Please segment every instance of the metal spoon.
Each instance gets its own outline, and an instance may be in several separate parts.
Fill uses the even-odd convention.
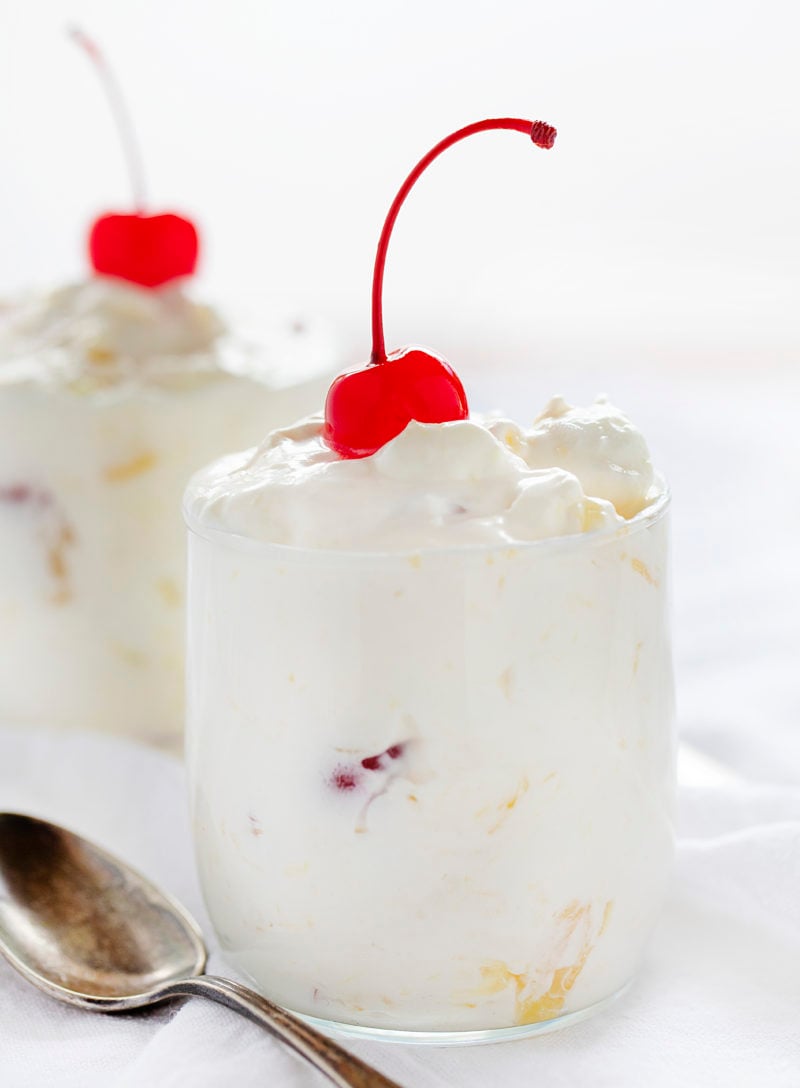
[[[204,995],[249,1017],[285,1042],[341,1088],[398,1088],[400,1087],[288,1012],[235,981],[203,974],[207,953],[197,924],[178,903],[110,854],[77,835],[45,821],[21,814],[0,813],[0,952],[31,983],[62,1002],[92,1011],[125,1012],[182,996]]]

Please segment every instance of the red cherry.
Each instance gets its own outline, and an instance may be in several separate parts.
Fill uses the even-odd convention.
[[[30,502],[35,493],[32,488],[26,484],[12,484],[7,486],[0,486],[0,502],[16,505],[24,504]]]
[[[367,757],[361,760],[361,766],[367,770],[374,771],[384,769],[384,760],[397,760],[403,755],[405,746],[404,742],[393,745],[379,754]]]
[[[385,221],[378,245],[373,276],[372,299],[372,322],[373,348],[370,363],[338,376],[332,383],[326,400],[323,439],[343,458],[358,458],[371,455],[403,431],[412,420],[424,423],[437,423],[468,418],[468,406],[462,383],[445,359],[426,349],[404,348],[386,355],[382,316],[382,285],[388,245],[399,210],[419,177],[438,156],[455,143],[479,132],[497,129],[514,130],[528,135],[534,144],[545,149],[553,148],[557,130],[544,122],[509,118],[485,120],[466,126],[442,140],[417,163],[397,193]]]
[[[173,213],[164,213],[153,215],[112,213],[99,217],[92,226],[89,238],[89,252],[92,266],[98,274],[116,277],[153,289],[178,278],[190,275],[195,271],[198,255],[198,234],[191,221]]]
[[[25,483],[15,483],[7,486],[0,485],[0,503],[6,503],[10,505],[34,505],[40,507],[45,507],[51,504],[53,500],[52,495],[47,491],[37,488]]]
[[[347,793],[360,790],[364,778],[359,767],[351,764],[338,764],[328,779],[328,784],[337,791]],[[380,753],[363,758],[360,763],[360,769],[372,772],[389,770],[391,761],[398,760],[403,756],[405,749],[405,742],[400,742],[391,746]]]
[[[342,792],[350,792],[357,789],[361,783],[358,775],[355,771],[348,767],[338,767],[331,776],[330,783],[333,788]]]
[[[145,203],[142,163],[134,128],[118,83],[104,56],[94,41],[78,28],[71,28],[71,35],[89,57],[101,81],[119,134],[131,181],[136,211],[132,213],[111,213],[99,217],[91,228],[88,245],[92,267],[100,275],[112,276],[154,289],[172,280],[190,275],[195,271],[198,255],[198,236],[195,226],[187,219],[173,213],[146,215],[143,210]]]
[[[364,457],[372,454],[403,431],[411,420],[428,423],[467,418],[468,412],[466,395],[458,377],[444,359],[420,348],[403,348],[390,354],[382,364],[371,363],[338,376],[329,389],[325,407],[326,420],[323,435],[328,444],[343,457]]]

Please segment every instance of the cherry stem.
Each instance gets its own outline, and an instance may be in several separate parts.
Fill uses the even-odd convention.
[[[94,41],[80,27],[69,27],[68,33],[87,55],[95,68],[103,87],[122,146],[132,189],[135,209],[138,214],[143,213],[146,202],[146,194],[141,151],[129,111],[117,80],[104,55]]]
[[[398,214],[406,198],[420,176],[434,160],[446,150],[458,142],[477,133],[492,130],[512,130],[528,135],[537,146],[547,149],[553,146],[557,130],[543,122],[512,118],[496,118],[473,123],[458,130],[435,145],[415,166],[402,184],[388,212],[378,244],[374,268],[372,291],[372,363],[382,363],[386,361],[382,308],[383,278],[388,246]]]

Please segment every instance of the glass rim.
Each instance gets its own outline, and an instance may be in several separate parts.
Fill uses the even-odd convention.
[[[660,489],[655,499],[635,516],[619,525],[611,525],[604,528],[531,541],[494,541],[445,546],[430,545],[392,550],[311,547],[265,541],[228,530],[203,524],[190,511],[186,495],[182,504],[183,519],[189,534],[232,551],[270,556],[274,561],[291,562],[346,564],[355,561],[380,563],[407,562],[414,558],[469,557],[514,553],[547,555],[600,547],[613,541],[626,539],[660,522],[671,506],[672,493],[663,476],[656,474],[656,482]]]

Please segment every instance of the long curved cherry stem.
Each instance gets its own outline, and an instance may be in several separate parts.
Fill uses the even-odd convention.
[[[121,89],[105,57],[94,41],[81,28],[75,26],[68,28],[69,35],[85,52],[94,66],[101,81],[123,149],[137,213],[143,213],[146,202],[146,193],[142,157],[135,129]]]
[[[384,363],[386,358],[382,308],[383,278],[388,246],[397,216],[407,196],[420,176],[435,159],[454,144],[477,133],[492,130],[512,130],[528,135],[537,146],[547,149],[552,148],[556,133],[555,128],[543,122],[514,118],[496,118],[476,122],[457,130],[434,146],[414,167],[401,186],[389,210],[379,239],[374,267],[372,291],[372,349],[371,362]]]

